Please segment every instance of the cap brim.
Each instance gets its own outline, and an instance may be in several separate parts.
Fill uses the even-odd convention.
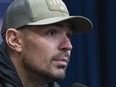
[[[87,32],[91,30],[93,26],[92,22],[87,18],[82,16],[67,16],[65,17],[57,17],[49,18],[41,20],[34,22],[26,24],[29,25],[45,25],[52,24],[64,21],[69,21],[71,23],[72,27],[72,28],[76,34],[76,32]]]

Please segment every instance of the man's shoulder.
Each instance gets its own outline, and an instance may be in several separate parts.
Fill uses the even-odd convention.
[[[3,83],[0,82],[0,87],[14,87],[14,86],[10,84],[5,82]]]
[[[0,82],[0,87],[3,87],[1,83]]]

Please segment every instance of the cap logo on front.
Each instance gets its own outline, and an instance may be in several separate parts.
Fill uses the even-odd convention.
[[[64,3],[60,0],[46,0],[48,7],[51,11],[60,11],[68,13],[67,9]]]

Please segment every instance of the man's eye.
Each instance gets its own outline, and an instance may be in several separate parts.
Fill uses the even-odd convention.
[[[70,40],[72,37],[72,33],[67,33],[67,36]]]
[[[51,36],[55,36],[57,33],[57,31],[55,30],[51,30],[46,33]]]

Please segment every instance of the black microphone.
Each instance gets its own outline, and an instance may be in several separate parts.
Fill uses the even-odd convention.
[[[72,87],[89,87],[85,85],[80,83],[73,83]]]

